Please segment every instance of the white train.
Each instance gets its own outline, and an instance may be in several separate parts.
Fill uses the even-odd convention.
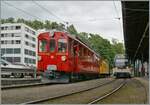
[[[124,57],[126,56],[119,54],[117,55],[116,56],[114,60],[115,68],[113,70],[113,75],[117,78],[131,78],[131,68],[128,67],[129,63],[128,64],[128,59]]]
[[[25,76],[29,76],[34,77],[36,73],[36,69],[31,67],[19,64],[13,64],[5,60],[1,59],[0,59],[1,73],[1,77],[4,78],[8,78],[12,76],[16,78],[19,77],[19,78],[23,78]]]

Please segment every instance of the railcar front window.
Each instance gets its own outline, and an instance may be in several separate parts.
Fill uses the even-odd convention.
[[[39,52],[47,52],[47,41],[45,40],[40,40],[39,43]]]
[[[50,46],[49,44],[50,48],[50,52],[54,52],[55,50],[55,39],[51,39],[50,42]]]
[[[121,59],[116,59],[115,64],[116,67],[124,67],[128,65],[128,60],[123,58],[122,59],[120,58]]]
[[[65,39],[59,39],[58,42],[58,52],[64,52],[62,53],[66,52],[67,48],[67,40]]]

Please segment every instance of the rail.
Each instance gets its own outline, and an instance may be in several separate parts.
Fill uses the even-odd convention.
[[[96,99],[95,99],[88,103],[89,104],[95,104],[99,101],[104,99],[113,94],[119,90],[126,84],[126,80],[124,80],[118,87],[113,89],[109,92],[102,96]]]
[[[24,103],[21,104],[38,104],[38,103],[50,100],[59,98],[72,95],[75,94],[87,91],[98,88],[105,85],[109,84],[117,80],[114,80],[116,79],[109,81],[110,82],[103,83],[97,86],[90,88],[82,90],[75,92],[73,92],[69,93],[56,96],[52,97],[45,98],[37,100]]]

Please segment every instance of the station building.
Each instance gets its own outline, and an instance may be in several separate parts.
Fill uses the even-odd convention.
[[[37,31],[32,28],[22,23],[4,23],[6,24],[1,24],[1,58],[8,61],[12,63],[19,64],[27,65],[36,67],[37,61]]]

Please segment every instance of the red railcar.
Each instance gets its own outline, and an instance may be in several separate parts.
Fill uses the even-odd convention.
[[[38,39],[38,73],[44,73],[45,75],[46,76],[51,79],[62,79],[67,78],[68,80],[73,79],[77,79],[90,78],[97,77],[99,74],[99,61],[100,57],[90,48],[84,43],[76,37],[74,37],[65,32],[47,32],[39,34]]]

